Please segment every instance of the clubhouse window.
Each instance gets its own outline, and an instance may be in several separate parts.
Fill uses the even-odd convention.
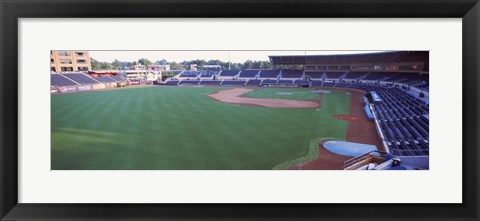
[[[71,56],[71,53],[68,51],[59,51],[58,54],[58,56]]]
[[[88,71],[88,67],[78,67],[78,71]]]
[[[56,72],[56,68],[55,67],[51,67],[51,71]]]
[[[73,71],[73,67],[61,67],[61,71],[64,72],[72,72]]]
[[[60,59],[60,63],[63,64],[72,64],[72,60],[68,59]]]
[[[77,63],[81,64],[85,64],[86,62],[86,60],[82,59],[78,60],[77,59]]]

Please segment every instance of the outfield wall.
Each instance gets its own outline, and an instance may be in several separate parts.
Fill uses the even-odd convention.
[[[85,91],[98,90],[109,89],[107,88],[123,87],[128,86],[127,82],[126,81],[124,82],[113,82],[103,83],[91,84],[77,85],[59,86],[55,87],[56,89],[51,88],[51,94],[68,93],[72,93]]]

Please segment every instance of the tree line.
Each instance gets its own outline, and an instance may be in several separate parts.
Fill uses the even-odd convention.
[[[220,65],[222,69],[226,70],[231,69],[272,69],[272,64],[268,61],[258,61],[248,60],[243,63],[238,63],[226,62],[219,60],[194,60],[179,62],[169,62],[164,59],[153,62],[145,58],[142,58],[137,61],[120,61],[116,59],[112,62],[102,62],[97,60],[93,58],[90,58],[90,62],[93,70],[108,70],[112,69],[117,70],[123,70],[127,68],[138,64],[147,66],[152,64],[159,65],[170,65],[170,70],[186,70],[190,69],[190,64],[195,64],[200,67],[206,65]]]

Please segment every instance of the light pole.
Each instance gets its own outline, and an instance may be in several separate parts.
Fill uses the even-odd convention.
[[[230,49],[228,52],[228,70],[230,70]]]

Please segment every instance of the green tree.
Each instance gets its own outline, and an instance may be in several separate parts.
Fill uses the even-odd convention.
[[[244,62],[244,68],[247,69],[253,69],[254,68],[253,65],[254,65],[253,61],[249,60],[248,60]]]
[[[106,62],[102,62],[100,65],[100,69],[106,70],[111,69],[111,67],[110,63]]]
[[[96,70],[100,69],[100,62],[93,58],[90,58],[90,62],[92,70]]]
[[[120,69],[122,67],[121,62],[117,59],[115,59],[113,63],[112,61],[112,65],[113,69]]]
[[[162,60],[156,61],[155,64],[158,65],[165,65],[169,62],[167,60],[163,59]]]
[[[139,59],[138,63],[142,65],[143,65],[147,66],[152,64],[153,63],[149,60],[145,58],[140,58],[142,59]]]
[[[183,70],[185,69],[183,64],[181,63],[171,62],[170,65],[170,69],[173,70]]]

